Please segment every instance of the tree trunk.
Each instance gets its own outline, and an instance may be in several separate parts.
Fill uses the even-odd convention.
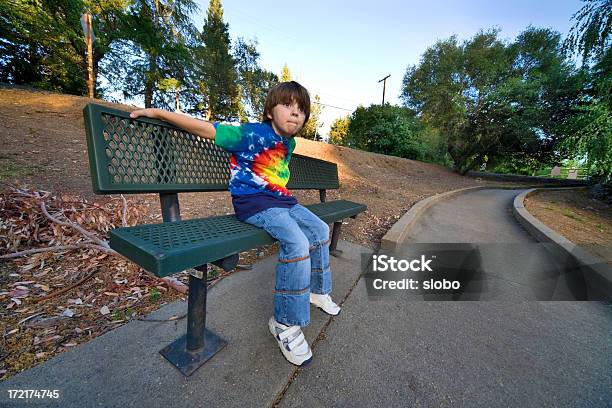
[[[151,108],[152,104],[153,94],[155,85],[154,76],[157,68],[156,63],[156,59],[154,55],[149,55],[149,66],[148,72],[144,75],[146,75],[145,84],[145,108]]]
[[[98,97],[100,96],[96,89],[98,73],[99,69],[99,62],[101,58],[96,56],[94,53],[93,67],[93,71],[94,91],[94,97]]]
[[[86,12],[87,26],[87,48],[88,46],[87,55],[87,67],[88,77],[87,81],[88,89],[88,98],[94,98],[95,84],[93,69],[93,30],[91,18],[91,14]]]
[[[145,85],[145,108],[151,108],[152,106],[153,89],[152,88],[151,81],[147,80],[147,81]]]
[[[213,98],[209,95],[208,96],[208,101],[207,108],[205,116],[205,120],[208,121],[210,121],[212,117],[213,112],[212,111],[212,107],[214,102]]]

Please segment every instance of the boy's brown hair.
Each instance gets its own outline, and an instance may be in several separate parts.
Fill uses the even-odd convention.
[[[283,82],[276,85],[269,90],[265,102],[265,104],[262,121],[269,122],[268,114],[272,115],[272,111],[275,106],[279,104],[291,103],[295,101],[305,114],[305,118],[304,125],[308,122],[310,114],[310,97],[308,91],[300,84],[294,81],[287,82]]]

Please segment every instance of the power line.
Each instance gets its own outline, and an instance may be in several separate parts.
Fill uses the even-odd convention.
[[[277,34],[279,33],[283,35],[282,39],[297,41],[298,43],[303,41],[303,39],[298,38],[290,33],[285,29],[269,24],[269,22],[263,22],[257,18],[255,18],[251,15],[231,6],[224,4],[223,7],[225,9],[231,10],[257,25],[258,28],[263,28],[269,31],[273,31]]]
[[[121,58],[121,55],[130,55],[137,58],[146,58],[146,55],[144,51],[141,53],[136,54],[132,52],[127,51],[124,47],[132,47],[141,50],[141,48],[138,44],[132,43],[126,42],[128,41],[119,40],[120,43],[123,43],[123,48],[113,50],[111,49],[110,53],[114,54],[120,58]],[[351,112],[355,110],[355,108],[351,109],[323,103],[314,101],[311,102],[323,106],[346,111]],[[315,94],[323,94],[334,97],[336,96],[329,94],[315,91]],[[335,97],[339,99],[349,100],[343,98]]]
[[[355,108],[351,109],[337,106],[323,103],[314,101],[311,102],[322,106],[351,112],[355,110]],[[135,54],[122,49],[123,50],[117,50],[117,51],[111,50],[110,53],[119,53],[125,55],[130,55],[134,57],[141,58],[145,57],[141,54]],[[114,54],[116,55],[120,57],[120,55]],[[326,94],[329,95],[331,94]]]
[[[312,88],[310,88],[310,92],[311,94],[328,96],[335,99],[339,99],[348,102],[352,105],[357,106],[363,103],[357,102],[354,100],[341,97],[329,93],[318,91],[320,90],[315,90]]]
[[[352,112],[355,109],[349,109],[335,106],[322,103],[314,101],[311,102],[322,106],[334,108],[343,110]]]

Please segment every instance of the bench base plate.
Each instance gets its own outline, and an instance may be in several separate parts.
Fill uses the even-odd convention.
[[[185,376],[191,376],[195,371],[229,343],[210,330],[205,329],[204,335],[205,337],[204,347],[200,350],[195,352],[189,352],[186,348],[186,335],[182,336],[161,350],[160,354],[166,358],[171,363]]]

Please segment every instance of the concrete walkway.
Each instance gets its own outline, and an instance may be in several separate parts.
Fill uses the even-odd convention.
[[[308,367],[297,370],[285,361],[265,325],[270,314],[274,258],[264,259],[251,271],[238,273],[210,289],[208,326],[229,340],[228,346],[189,378],[184,378],[158,354],[158,350],[185,332],[185,320],[174,323],[133,322],[0,384],[0,406],[23,406],[7,400],[7,389],[60,389],[61,399],[44,406],[79,407],[83,406],[130,407],[268,406],[277,401],[280,406],[316,407],[320,406],[527,407],[603,407],[611,405],[612,373],[612,314],[608,304],[592,302],[549,302],[527,301],[531,295],[525,281],[501,287],[493,294],[509,296],[502,301],[458,302],[411,301],[408,297],[370,298],[360,277],[362,255],[371,256],[369,249],[342,242],[343,258],[332,258],[335,300],[346,296],[340,316],[330,319],[317,309],[312,309],[312,322],[304,333],[314,347],[314,360]],[[516,224],[507,208],[518,191],[485,190],[460,196],[432,207],[414,228],[412,239],[424,242],[509,242],[521,245],[532,241]],[[179,302],[160,309],[152,318],[184,313],[186,304]],[[508,254],[498,254],[490,259],[492,265]]]
[[[344,305],[343,316],[332,321],[315,351],[316,360],[295,379],[285,396],[282,406],[330,406],[519,407],[604,407],[612,405],[612,314],[609,305],[593,302],[542,302],[521,300],[526,293],[521,284],[504,286],[500,294],[513,301],[453,302],[410,301],[408,297],[368,298],[363,278]],[[517,190],[480,190],[434,205],[415,225],[410,236],[413,242],[471,242],[524,244],[534,242],[515,222],[509,209]],[[482,262],[493,266],[503,258],[520,259],[522,254],[496,252]]]
[[[523,190],[488,189],[469,192],[438,203],[427,211],[410,230],[404,246],[399,248],[397,252],[405,254],[412,243],[477,243],[473,246],[478,249],[480,273],[472,283],[480,293],[475,294],[473,290],[461,300],[507,300],[511,301],[532,300],[587,300],[585,284],[567,262],[566,258],[553,253],[551,244],[539,243],[521,227],[514,217],[512,210],[514,197]]]

